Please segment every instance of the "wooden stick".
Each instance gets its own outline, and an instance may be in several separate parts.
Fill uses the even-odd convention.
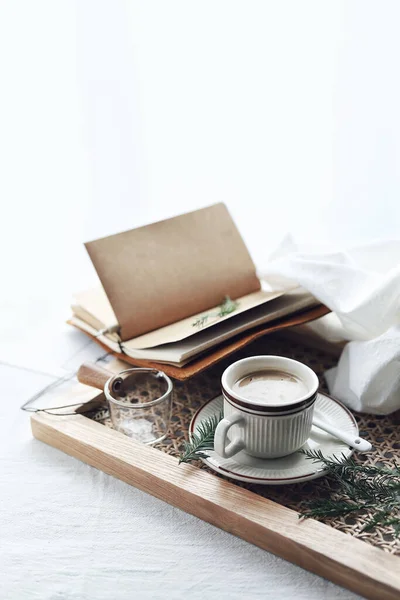
[[[107,428],[80,415],[57,417],[41,413],[31,416],[32,431],[36,438],[65,452],[177,507],[309,570],[372,600],[399,600],[400,594],[399,559],[333,528],[311,519],[299,521],[297,512],[282,506],[194,466],[186,464],[178,465],[177,459],[160,451],[134,441],[120,433]]]
[[[85,385],[93,387],[98,389],[103,390],[106,382],[113,376],[113,373],[94,363],[83,363],[80,367],[77,373],[77,378],[79,382]]]

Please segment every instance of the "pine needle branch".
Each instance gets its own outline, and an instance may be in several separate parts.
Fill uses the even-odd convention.
[[[232,300],[229,296],[225,296],[224,302],[220,305],[218,314],[216,315],[220,318],[229,314],[233,312],[238,308],[239,304],[237,301]]]
[[[308,501],[305,510],[298,516],[302,518],[312,518],[321,519],[343,517],[352,513],[365,514],[365,523],[361,531],[371,531],[379,527],[392,527],[394,537],[400,537],[400,465],[395,460],[393,468],[358,464],[351,458],[347,457],[343,454],[339,456],[325,457],[321,451],[302,450],[301,452],[309,459],[324,466],[331,479],[336,484],[334,488],[330,489],[331,497]],[[214,436],[217,425],[223,416],[222,412],[218,415],[213,415],[200,423],[191,437],[190,441],[184,443],[184,449],[180,456],[179,463],[183,462],[188,463],[195,460],[208,457],[207,451],[214,450]]]
[[[207,313],[197,318],[192,324],[193,327],[201,328],[207,323],[210,318],[221,318],[233,312],[238,308],[239,304],[237,301],[232,300],[229,296],[225,296],[224,300],[220,306],[218,312],[214,313]]]
[[[183,462],[187,463],[196,460],[203,458],[208,458],[209,455],[205,452],[214,449],[214,436],[216,428],[223,416],[221,412],[204,420],[197,426],[196,431],[191,434],[191,438],[189,442],[184,441],[184,448],[179,459],[179,464]]]
[[[375,527],[379,526],[400,525],[400,517],[392,517],[392,507],[388,507],[380,511],[376,514],[371,517],[365,524],[362,529],[362,531],[372,531]]]
[[[353,459],[343,456],[324,457],[321,451],[313,451],[305,450],[301,453],[314,462],[322,463],[328,474],[338,486],[331,498],[314,500],[307,503],[307,509],[299,516],[320,518],[339,517],[357,511],[370,515],[361,531],[371,531],[378,527],[385,527],[392,526],[394,537],[400,537],[400,470],[399,465],[395,460],[393,468],[377,466],[359,465]]]
[[[365,508],[365,504],[361,503],[356,503],[346,500],[341,501],[330,499],[322,499],[313,501],[309,504],[310,508],[299,515],[304,518],[333,517],[342,516]]]

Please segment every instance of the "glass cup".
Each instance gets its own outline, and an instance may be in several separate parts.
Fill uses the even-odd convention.
[[[104,392],[108,401],[111,420],[114,428],[124,434],[145,444],[154,444],[161,441],[166,437],[169,427],[171,412],[173,384],[169,377],[159,370],[150,368],[133,368],[121,372],[115,377],[110,378],[105,385]]]

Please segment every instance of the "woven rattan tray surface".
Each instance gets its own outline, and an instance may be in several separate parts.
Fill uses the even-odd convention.
[[[168,454],[178,456],[182,449],[183,442],[187,437],[188,428],[192,417],[198,408],[206,401],[220,393],[220,380],[223,369],[232,361],[231,357],[228,362],[222,362],[205,372],[185,382],[175,381],[174,397],[170,433],[167,439],[155,447]],[[374,447],[373,453],[365,454],[354,454],[356,462],[365,462],[370,465],[386,465],[391,466],[396,458],[400,460],[399,413],[387,416],[372,416],[355,413],[359,425],[360,435],[370,440]],[[319,376],[322,390],[327,391],[323,375],[324,371],[335,365],[337,359],[329,353],[298,342],[277,336],[269,336],[250,345],[244,353],[236,355],[235,359],[245,356],[260,354],[274,354],[290,357],[301,361],[310,366]],[[234,482],[238,486],[246,488],[257,494],[275,501],[280,504],[298,511],[303,509],[307,500],[330,496],[336,492],[328,477],[308,482],[274,487]],[[391,554],[400,554],[400,540],[394,539],[391,528],[381,528],[373,532],[363,532],[362,528],[365,521],[365,515],[354,515],[324,521],[336,529],[356,537]],[[95,411],[89,416],[109,427],[113,427],[105,411]],[[209,470],[200,461],[197,466]],[[148,390],[144,389],[140,392],[145,396]]]

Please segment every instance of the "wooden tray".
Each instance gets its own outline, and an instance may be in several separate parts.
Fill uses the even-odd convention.
[[[35,437],[95,467],[198,517],[368,598],[377,600],[396,599],[400,598],[400,557],[346,533],[339,529],[310,519],[299,521],[297,510],[279,504],[256,489],[231,482],[197,466],[178,463],[175,450],[179,443],[173,436],[183,427],[181,423],[174,427],[170,442],[160,449],[145,446],[83,415],[57,416],[37,412],[31,418],[32,430]],[[203,379],[185,384],[177,382],[178,406],[176,410],[181,411],[180,403],[188,403],[188,394],[197,394],[197,405],[201,400],[198,389],[202,385],[208,390],[203,374]],[[67,402],[85,402],[99,395],[96,391],[78,384]],[[264,352],[273,353],[277,348],[270,345]],[[247,352],[252,355],[261,350],[250,347]],[[216,373],[212,385],[217,386],[220,373]],[[286,495],[276,493],[282,502]],[[190,421],[190,411],[185,407],[187,417]],[[117,371],[121,365],[113,365]]]

